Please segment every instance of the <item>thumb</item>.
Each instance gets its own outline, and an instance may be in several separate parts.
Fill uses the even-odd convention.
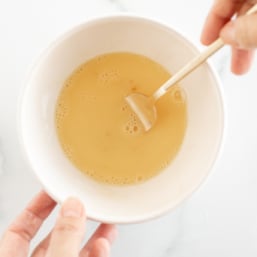
[[[257,46],[257,14],[253,14],[251,15],[247,15],[238,17],[235,21],[230,21],[221,31],[220,36],[226,44],[229,44],[235,47],[245,49],[249,49],[256,48]]]
[[[64,203],[61,208],[60,213],[55,226],[52,232],[48,250],[47,251],[46,257],[79,257],[80,245],[81,241],[82,241],[85,229],[85,221],[86,221],[84,208],[81,202],[74,198],[68,198]]]

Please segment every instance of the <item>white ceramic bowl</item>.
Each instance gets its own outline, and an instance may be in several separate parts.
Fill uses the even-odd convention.
[[[88,216],[92,219],[103,222],[112,223],[131,223],[144,221],[161,215],[171,210],[196,190],[210,172],[220,150],[224,127],[224,114],[223,101],[219,83],[213,70],[208,63],[204,64],[180,83],[187,95],[188,113],[188,126],[183,144],[177,156],[170,166],[159,175],[142,184],[127,186],[116,186],[101,184],[94,181],[78,171],[65,156],[59,144],[55,128],[55,113],[56,101],[64,82],[74,69],[84,62],[97,55],[109,52],[125,51],[142,54],[156,61],[164,66],[173,74],[189,60],[198,53],[195,47],[184,37],[173,29],[158,22],[145,18],[127,15],[97,18],[76,27],[55,41],[45,52],[31,74],[24,90],[20,111],[20,125],[21,139],[25,153],[32,168],[47,192],[59,202],[63,202],[70,195],[79,197],[85,204]]]

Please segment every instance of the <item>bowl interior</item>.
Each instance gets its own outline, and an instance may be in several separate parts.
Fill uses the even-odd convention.
[[[100,184],[81,174],[67,159],[59,145],[55,128],[55,109],[56,101],[64,82],[74,69],[89,59],[103,53],[123,51],[142,54],[158,62],[167,68],[173,74],[197,53],[196,49],[183,37],[172,29],[147,19],[126,16],[97,19],[79,26],[58,39],[45,53],[31,75],[24,92],[21,110],[21,136],[25,151],[31,166],[49,194],[61,202],[70,195],[78,196],[85,203],[88,215],[90,218],[104,222],[119,223],[138,222],[160,215],[176,206],[199,186],[209,172],[215,160],[220,147],[223,131],[223,112],[222,99],[218,83],[209,65],[204,64],[180,83],[187,95],[188,115],[188,126],[183,144],[177,156],[170,166],[158,176],[144,183],[130,186],[115,186]]]

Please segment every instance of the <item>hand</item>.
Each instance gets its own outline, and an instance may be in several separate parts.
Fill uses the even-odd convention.
[[[31,256],[36,257],[108,257],[109,255],[111,245],[116,236],[117,232],[114,225],[101,224],[86,244],[80,250],[80,245],[84,235],[85,230],[86,216],[83,206],[76,198],[68,198],[62,206],[55,226],[49,234],[35,249]],[[0,242],[0,256],[5,257],[27,257],[28,255],[30,242],[33,238],[41,226],[43,222],[48,216],[54,208],[56,204],[54,200],[49,197],[46,193],[42,192],[35,197],[27,207],[8,228]]]
[[[201,39],[202,43],[207,45],[211,43],[220,36],[226,44],[232,45],[232,54],[231,69],[233,73],[238,74],[243,74],[247,72],[250,68],[253,57],[254,50],[253,49],[257,47],[257,14],[255,13],[251,15],[239,17],[235,20],[230,20],[235,14],[239,16],[247,12],[246,11],[250,8],[257,3],[257,0],[215,0],[214,4],[208,16],[204,26]]]

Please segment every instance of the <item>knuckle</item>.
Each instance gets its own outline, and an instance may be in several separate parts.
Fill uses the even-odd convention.
[[[18,220],[13,222],[10,226],[8,230],[12,233],[17,235],[21,238],[26,241],[30,241],[33,237],[38,227],[42,224],[42,220],[38,215],[31,211],[27,209],[18,217]]]
[[[237,27],[237,31],[236,36],[239,46],[243,48],[252,48],[257,46],[257,31],[255,28],[255,26],[251,18],[253,17],[245,17],[241,19],[238,19]]]
[[[69,232],[74,233],[78,231],[79,230],[79,226],[77,222],[76,221],[68,220],[63,220],[61,221],[56,224],[55,231],[62,233],[63,232]]]

